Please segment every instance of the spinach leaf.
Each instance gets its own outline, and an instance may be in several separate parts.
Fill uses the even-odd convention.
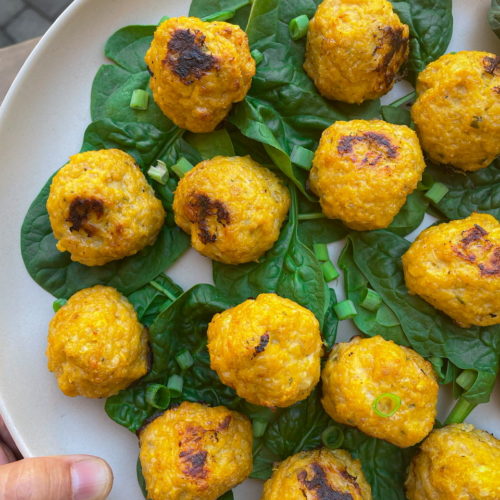
[[[473,212],[486,212],[500,219],[500,159],[497,158],[489,167],[473,172],[466,173],[443,165],[436,165],[430,164],[426,170],[431,173],[435,180],[444,184],[448,187],[449,191],[439,203],[434,205],[443,215],[452,220],[467,217]]]
[[[139,321],[146,326],[150,327],[156,317],[181,295],[183,292],[182,288],[175,283],[166,275],[161,274],[151,281],[143,287],[137,290],[128,296],[128,299],[134,307],[138,316]]]
[[[155,414],[156,410],[146,402],[145,395],[148,385],[152,383],[166,384],[170,375],[177,374],[183,377],[184,384],[182,400],[205,402],[212,405],[224,405],[232,408],[238,403],[239,399],[231,388],[222,384],[215,372],[210,369],[210,362],[207,347],[206,329],[213,316],[217,313],[234,306],[235,302],[227,298],[211,285],[197,285],[182,295],[159,314],[150,329],[150,341],[153,357],[153,364],[149,373],[134,385],[109,398],[106,402],[105,409],[110,418],[134,432],[142,426],[145,420]],[[182,371],[175,358],[178,353],[186,349],[190,352],[194,360],[193,366]]]
[[[188,133],[185,135],[185,139],[193,148],[197,150],[203,160],[209,160],[216,156],[235,156],[235,153],[231,138],[227,130],[224,128],[213,132],[200,134]]]
[[[491,0],[491,6],[488,13],[488,20],[491,27],[495,34],[500,38],[500,0]]]
[[[156,29],[157,25],[148,25],[144,26],[138,25],[131,25],[120,29],[111,36],[107,42],[105,48],[105,55],[119,66],[132,73],[142,72],[147,70],[147,66],[144,60],[147,51],[152,41],[154,33]]]
[[[283,410],[278,411],[269,425],[263,437],[256,440],[254,448],[254,468],[251,477],[265,480],[270,477],[274,464],[300,451],[311,450],[321,446],[321,433],[329,426],[334,425],[344,432],[344,441],[342,448],[347,450],[356,458],[360,459],[364,473],[371,486],[374,500],[405,500],[403,486],[406,476],[406,469],[413,454],[413,449],[401,449],[384,441],[367,436],[356,429],[334,422],[324,411],[320,401],[319,391],[316,389],[307,399]]]
[[[189,237],[174,225],[165,225],[154,244],[145,248],[135,255],[100,266],[90,267],[71,261],[69,253],[57,250],[46,207],[52,177],[43,188],[30,207],[23,223],[21,231],[21,252],[26,268],[33,279],[43,288],[58,298],[68,298],[78,290],[98,284],[112,286],[127,295],[143,286],[178,259],[189,246]]]
[[[403,22],[410,27],[410,54],[407,68],[409,80],[414,84],[418,74],[431,62],[445,53],[450,41],[453,29],[452,0],[391,0],[395,11]]]
[[[339,321],[336,313],[333,306],[337,304],[337,299],[336,294],[334,289],[328,288],[329,296],[329,301],[326,312],[323,327],[323,335],[324,343],[326,347],[327,351],[330,351],[335,343],[337,335]]]
[[[223,290],[239,302],[262,293],[274,292],[283,297],[291,299],[312,311],[322,326],[330,297],[328,292],[319,263],[311,250],[302,243],[297,234],[297,198],[296,191],[291,188],[292,204],[288,221],[282,230],[279,238],[274,247],[265,254],[258,262],[243,264],[236,266],[213,262],[213,279],[217,288]]]
[[[429,204],[422,191],[416,190],[409,195],[406,202],[387,229],[392,232],[401,236],[405,236],[417,228],[422,222]]]
[[[381,114],[384,120],[391,123],[398,125],[405,125],[411,128],[414,128],[414,124],[411,118],[411,114],[409,109],[405,107],[400,107],[389,105],[381,106]]]
[[[239,25],[244,31],[247,24],[251,6],[251,0],[193,0],[191,3],[189,14],[191,16],[202,18],[218,12],[227,10],[236,11],[236,15],[226,22]]]
[[[349,237],[352,244],[352,261],[356,266],[349,266],[347,285],[347,294],[355,303],[359,305],[359,290],[364,278],[376,292],[380,294],[384,302],[391,314],[382,319],[378,311],[375,317],[359,309],[364,316],[357,322],[357,326],[369,335],[379,333],[411,347],[436,365],[435,357],[447,359],[461,370],[469,369],[479,372],[474,385],[462,396],[470,402],[476,404],[488,401],[492,390],[499,367],[500,347],[500,326],[462,328],[458,326],[447,316],[434,308],[416,295],[410,295],[406,287],[402,268],[401,257],[409,247],[409,241],[387,231],[373,231],[362,233],[352,233]],[[344,255],[343,268],[349,265],[349,249]],[[378,328],[385,323],[386,327],[393,327],[393,330]],[[349,271],[355,274],[349,279]],[[356,268],[360,276],[356,276]],[[354,289],[349,289],[355,283]]]

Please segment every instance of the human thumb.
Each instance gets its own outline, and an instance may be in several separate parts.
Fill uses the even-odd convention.
[[[0,499],[5,500],[104,500],[108,495],[112,487],[113,477],[111,469],[105,461],[99,458],[87,455],[69,455],[38,458],[30,458],[0,466]]]

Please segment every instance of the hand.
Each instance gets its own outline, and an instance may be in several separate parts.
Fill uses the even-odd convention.
[[[21,456],[0,415],[0,499],[5,500],[104,500],[108,495],[111,489],[113,480],[112,472],[108,464],[102,459],[87,455],[74,455],[24,459],[18,460]]]

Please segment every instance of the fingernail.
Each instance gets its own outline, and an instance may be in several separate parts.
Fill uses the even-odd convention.
[[[104,500],[110,492],[112,484],[112,475],[111,470],[107,464],[102,460],[97,458],[87,458],[71,464],[71,473],[73,500]]]

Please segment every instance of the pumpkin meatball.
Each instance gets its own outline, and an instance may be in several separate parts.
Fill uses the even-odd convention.
[[[250,422],[245,416],[221,406],[212,408],[196,403],[184,402],[178,407],[167,411],[146,425],[140,432],[140,460],[149,500],[215,500],[248,477],[252,469],[252,428]]]
[[[467,218],[433,226],[423,231],[402,257],[405,280],[410,293],[417,294],[436,308],[442,311],[452,318],[462,327],[473,325],[485,326],[500,324],[500,224],[492,215],[475,213]]]
[[[360,103],[368,99],[375,99],[387,93],[393,86],[396,75],[407,59],[409,52],[409,27],[403,24],[393,10],[391,3],[386,0],[324,0],[319,6],[309,25],[304,68],[322,95],[327,98],[352,103]]]
[[[132,157],[125,152],[115,149],[90,151],[71,156],[69,163],[60,169],[53,178],[47,203],[47,208],[54,236],[58,240],[57,247],[60,252],[69,251],[72,260],[88,266],[99,266],[137,253],[145,247],[154,243],[163,225],[165,214],[162,204],[155,196],[153,190]]]
[[[346,450],[336,450],[320,449],[320,450],[300,452],[286,459],[274,471],[270,479],[265,482],[263,495],[260,500],[278,500],[331,499],[372,500],[371,489],[364,476],[359,460],[354,460]]]
[[[310,188],[319,197],[323,213],[329,218],[340,219],[349,227],[356,230],[372,230],[388,227],[406,201],[407,196],[415,189],[422,175],[425,165],[423,157],[416,134],[409,128],[403,125],[396,125],[378,120],[354,120],[346,122],[338,121],[323,132],[319,146],[315,154],[310,175]]]
[[[281,226],[289,209],[290,197],[288,190],[271,171],[255,162],[249,157],[218,157],[199,163],[181,179],[175,192],[173,207],[176,223],[186,232],[191,235],[192,246],[204,256],[228,264],[237,264],[255,261],[271,248],[278,238]]]
[[[133,382],[147,373],[149,352],[147,330],[139,322],[134,309],[127,299],[113,288],[99,285],[76,292],[56,313],[49,325],[47,354],[49,371],[55,372],[61,391],[68,396],[85,396],[91,398],[108,397],[127,387]]]
[[[210,356],[211,368],[215,370],[223,383],[235,389],[239,396],[254,404],[270,407],[286,407],[306,398],[311,392],[319,380],[322,343],[318,321],[312,312],[292,301],[270,293],[260,295],[255,299],[250,299],[239,305],[214,316],[208,327],[208,348]]]
[[[475,51],[464,51],[453,54],[446,54],[430,64],[419,74],[416,86],[418,97],[412,108],[412,114],[423,149],[434,162],[452,165],[466,171],[474,171],[489,165],[500,153],[500,58],[491,53]]]
[[[323,391],[322,403],[327,413],[338,422],[357,427],[363,432],[371,436],[385,440],[399,447],[409,447],[419,442],[432,430],[435,418],[438,393],[438,384],[431,364],[411,349],[385,340],[380,336],[369,338],[354,337],[350,342],[337,344],[332,350],[322,373]]]
[[[166,20],[157,29],[145,59],[151,74],[150,85],[156,102],[166,116],[180,127],[197,133],[212,132],[229,112],[233,103],[243,101],[250,87],[255,71],[255,62],[250,53],[247,34],[237,26],[223,22],[204,22],[194,17],[179,17]]]
[[[412,460],[406,482],[406,492],[409,500],[426,500],[430,499],[449,500],[468,500],[472,499],[491,500],[498,500],[500,496],[500,441],[491,435],[484,431],[476,429],[470,424],[454,424],[433,431],[422,444],[419,451]]]

